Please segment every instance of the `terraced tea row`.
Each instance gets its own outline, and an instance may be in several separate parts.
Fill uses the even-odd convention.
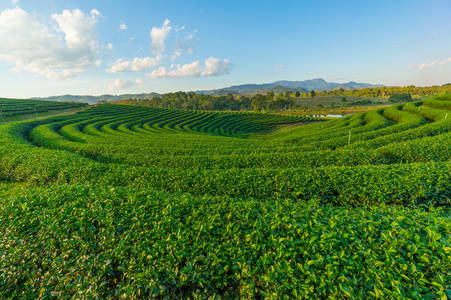
[[[451,228],[450,224],[451,186],[451,121],[448,115],[446,96],[400,105],[325,122],[266,114],[201,112],[114,105],[102,105],[71,115],[0,126],[0,182],[27,182],[30,187],[22,196],[5,200],[0,209],[0,274],[0,296],[34,298],[58,292],[63,297],[72,297],[79,293],[95,298],[145,298],[158,295],[175,298],[217,297],[230,298],[351,298],[436,299],[451,294]],[[290,129],[278,125],[304,123]]]
[[[35,100],[11,99],[0,98],[0,117],[9,117],[19,115],[33,114],[37,113],[46,112],[54,110],[62,110],[88,106],[86,103],[58,102],[43,101]]]
[[[427,123],[422,116],[402,111],[400,105],[388,109],[362,114],[336,121],[308,126],[306,128],[317,127],[315,135],[299,130],[260,136],[256,139],[228,139],[213,136],[223,134],[229,136],[242,136],[250,133],[235,130],[242,120],[228,122],[234,115],[180,112],[168,110],[154,109],[128,108],[126,118],[119,116],[115,120],[113,111],[106,110],[112,116],[107,118],[92,111],[90,117],[80,119],[76,118],[34,128],[31,132],[31,138],[37,145],[73,151],[103,162],[127,163],[139,166],[153,166],[175,168],[227,169],[232,168],[293,167],[346,166],[392,164],[402,162],[427,162],[433,155],[439,162],[448,160],[447,153],[439,147],[430,148],[421,147],[422,143],[437,144],[430,136],[438,135],[449,131],[451,123],[443,118],[434,123]],[[202,121],[206,123],[221,126],[227,122],[226,126],[222,127],[194,126]],[[411,141],[397,147],[395,152],[391,144],[399,141]],[[424,108],[420,114],[431,114],[435,110]],[[405,150],[415,148],[414,155],[405,155]],[[338,151],[314,151],[322,148],[337,149]],[[349,146],[349,130],[353,131],[352,142]],[[447,141],[446,134],[435,139]],[[398,122],[394,121],[397,111],[399,116]],[[424,140],[412,142],[414,138]],[[204,132],[202,136],[192,135]],[[393,117],[389,120],[385,115]]]
[[[113,180],[121,185],[131,184],[177,192],[183,191],[198,194],[213,193],[230,196],[248,195],[256,198],[293,197],[304,199],[319,196],[329,201],[347,196],[350,203],[381,201],[398,202],[425,201],[424,193],[430,186],[415,188],[424,184],[418,179],[429,175],[431,166],[397,165],[401,163],[414,163],[436,161],[448,162],[449,156],[447,149],[448,133],[429,137],[432,132],[448,132],[450,122],[446,120],[419,125],[414,129],[415,135],[406,131],[401,132],[408,138],[419,137],[419,139],[393,145],[391,142],[399,141],[399,132],[385,136],[381,147],[363,149],[355,146],[358,142],[338,148],[334,151],[300,151],[312,144],[299,145],[293,142],[293,136],[303,136],[295,130],[288,136],[268,141],[261,139],[237,139],[205,134],[186,129],[189,134],[173,127],[164,128],[170,121],[161,122],[156,109],[145,110],[126,106],[122,112],[116,107],[105,107],[105,112],[113,116],[107,118],[99,107],[82,114],[46,121],[50,123],[23,130],[22,134],[39,146],[60,150],[67,150],[95,161],[79,163],[93,166],[89,170],[102,169],[107,178],[94,172],[96,180],[110,182],[110,175],[117,167],[125,169]],[[387,182],[404,182],[403,176],[417,168],[418,176],[407,190],[395,197],[388,190],[380,195],[378,183],[383,177]],[[319,135],[326,144],[335,139],[337,128],[346,127],[345,133],[353,123],[360,123],[367,116],[361,115],[323,124],[330,128],[332,140],[325,134]],[[435,183],[437,187],[433,195],[442,203],[447,196],[446,176]],[[357,186],[350,191],[345,183],[357,180],[357,174],[375,188],[369,190],[367,186]],[[41,171],[41,181],[58,181],[54,172]],[[137,128],[136,124],[146,124],[152,130]],[[180,123],[184,122],[187,112],[180,112]],[[395,170],[399,177],[393,179],[388,170]],[[319,127],[324,128],[322,123],[305,127]],[[395,128],[400,123],[380,129]],[[163,110],[171,115],[177,111]],[[267,180],[272,177],[285,180]],[[444,172],[445,165],[438,171]],[[371,126],[369,121],[364,127]],[[163,178],[156,174],[164,174]],[[360,142],[368,143],[366,139]]]

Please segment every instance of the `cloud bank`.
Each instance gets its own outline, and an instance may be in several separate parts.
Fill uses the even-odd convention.
[[[51,19],[53,24],[44,24],[35,16],[31,15],[17,6],[13,9],[6,9],[0,13],[0,60],[15,63],[14,72],[26,71],[46,76],[51,79],[71,78],[89,69],[99,66],[100,62],[96,60],[99,49],[98,34],[96,28],[97,18],[102,15],[94,9],[88,14],[83,13],[80,9],[65,10],[60,14],[52,14]]]
[[[108,73],[114,73],[118,74],[128,72],[138,72],[150,68],[156,67],[161,64],[170,52],[172,52],[170,59],[173,63],[178,58],[184,54],[190,54],[194,52],[194,48],[190,45],[190,41],[194,38],[197,31],[189,32],[185,32],[185,26],[174,25],[174,31],[170,20],[166,18],[161,27],[153,27],[150,31],[150,35],[151,41],[149,51],[153,53],[156,57],[146,57],[142,58],[136,57],[132,60],[127,60],[122,58],[115,61],[109,68],[104,70]],[[204,60],[204,66],[199,60],[191,63],[169,67],[165,66],[161,66],[151,72],[146,74],[149,78],[155,79],[166,78],[198,77],[216,76],[229,74],[233,66],[228,59],[221,60],[217,58],[211,57]],[[108,85],[109,89],[120,89],[129,88],[137,83],[132,80],[126,80],[118,79],[113,83]],[[167,41],[170,37],[174,40],[171,49],[166,51]],[[171,36],[173,33],[175,37]]]
[[[145,69],[157,66],[162,58],[161,53],[154,58],[150,57],[140,58],[136,57],[133,61],[122,61],[122,59],[118,59],[110,68],[106,69],[106,73],[113,73],[134,72],[141,71]]]
[[[205,65],[206,66],[202,67],[199,61],[188,64],[182,66],[178,66],[174,69],[166,69],[165,67],[161,67],[156,70],[152,72],[147,74],[147,76],[153,79],[166,78],[196,77],[215,76],[224,75],[230,73],[233,66],[228,59],[221,60],[217,58],[211,57],[205,60]]]
[[[417,68],[420,70],[422,70],[437,66],[437,67],[441,67],[451,62],[451,57],[446,60],[440,61],[436,61],[428,63],[424,63],[417,65],[410,65],[407,67],[412,68]]]
[[[144,84],[144,80],[140,78],[135,78],[137,79],[122,80],[124,79],[117,79],[112,83],[108,85],[108,88],[111,90],[127,89],[132,87],[135,86],[141,86]]]

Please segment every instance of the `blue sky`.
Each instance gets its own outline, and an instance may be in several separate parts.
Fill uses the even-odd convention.
[[[217,88],[246,83],[264,83],[280,80],[303,80],[321,77],[328,81],[341,82],[354,81],[390,85],[440,85],[451,81],[451,0],[361,1],[318,1],[308,0],[286,1],[212,1],[102,1],[0,0],[0,97],[20,98],[68,94],[88,95],[186,91]]]

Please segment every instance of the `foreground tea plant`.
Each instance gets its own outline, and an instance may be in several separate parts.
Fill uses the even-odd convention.
[[[196,197],[186,194],[172,194],[136,189],[89,185],[73,186],[62,185],[48,188],[28,190],[24,195],[3,202],[0,212],[0,267],[0,282],[3,297],[29,297],[82,294],[86,297],[105,298],[113,297],[122,298],[158,296],[179,297],[221,296],[228,298],[240,297],[301,298],[394,298],[398,297],[434,299],[448,291],[451,278],[451,224],[448,217],[442,210],[431,207],[427,210],[388,206],[359,208],[324,206],[318,201],[301,202],[289,200],[271,201],[210,196]]]

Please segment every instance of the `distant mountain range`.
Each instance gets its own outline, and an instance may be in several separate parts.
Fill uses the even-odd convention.
[[[228,87],[220,89],[195,91],[197,93],[201,93],[211,95],[221,95],[229,93],[236,94],[251,95],[261,93],[259,94],[264,94],[269,91],[273,91],[275,94],[289,90],[294,92],[298,91],[302,93],[314,90],[316,91],[331,90],[343,88],[344,90],[359,89],[367,87],[379,87],[383,85],[376,85],[365,83],[358,83],[353,81],[346,83],[342,83],[328,82],[321,78],[312,79],[303,81],[289,81],[283,80],[265,84],[247,84]]]
[[[83,95],[82,96],[76,95],[66,95],[46,97],[34,97],[29,99],[35,100],[58,101],[62,101],[62,102],[66,101],[83,102],[93,104],[103,100],[106,101],[111,101],[129,99],[151,99],[154,97],[160,97],[161,95],[157,93],[151,93],[133,94],[129,94],[113,95],[107,94],[99,96],[95,96]]]
[[[246,84],[233,86],[219,89],[194,91],[198,94],[203,94],[216,96],[225,95],[229,93],[237,95],[246,95],[265,94],[269,91],[276,93],[274,94],[282,93],[288,90],[295,92],[298,91],[302,93],[309,92],[313,90],[318,91],[339,89],[341,88],[345,90],[358,89],[369,87],[379,87],[383,85],[376,85],[365,83],[349,82],[344,84],[342,83],[328,82],[321,78],[314,79],[301,81],[289,81],[283,80],[265,84]],[[109,94],[98,96],[85,96],[67,95],[47,97],[35,97],[30,99],[53,101],[67,101],[84,102],[94,104],[101,100],[110,101],[128,99],[150,99],[161,96],[160,94],[151,92],[153,93],[135,94],[109,95]]]

